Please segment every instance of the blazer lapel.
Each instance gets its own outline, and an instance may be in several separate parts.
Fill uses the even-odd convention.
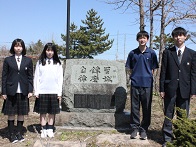
[[[26,59],[23,55],[22,58],[20,66],[20,70],[22,66],[25,65]]]
[[[172,49],[171,47],[171,53],[175,61],[178,66],[180,65],[176,51],[175,45]]]
[[[189,52],[187,48],[186,50],[186,46],[185,49],[182,55],[182,58],[181,63],[185,62],[187,57],[189,56]]]
[[[12,62],[16,70],[18,70],[18,68],[14,54],[11,58],[11,62]]]

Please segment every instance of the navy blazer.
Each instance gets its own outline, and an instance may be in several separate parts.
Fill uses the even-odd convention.
[[[29,57],[23,56],[22,57],[21,65],[19,70],[16,62],[15,55],[12,56],[8,57],[6,57],[3,64],[2,79],[2,94],[5,95],[9,95],[14,96],[16,93],[18,85],[18,82],[20,82],[20,85],[23,95],[28,95],[28,93],[33,92],[33,66],[32,61]]]
[[[185,48],[181,61],[181,63],[179,63],[175,47],[171,47],[173,48],[166,49],[163,51],[162,62],[161,70],[160,75],[160,92],[165,92],[166,97],[170,97],[170,98],[175,96],[177,88],[179,87],[182,98],[190,98],[190,95],[195,95],[196,93],[196,52],[193,50],[186,47]]]

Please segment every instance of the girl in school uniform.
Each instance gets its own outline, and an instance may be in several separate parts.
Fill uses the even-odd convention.
[[[34,78],[34,87],[36,99],[34,108],[34,112],[36,112],[40,114],[40,122],[42,130],[41,131],[41,137],[44,138],[48,136],[49,138],[54,137],[53,128],[53,126],[55,118],[55,114],[61,113],[60,112],[59,101],[60,101],[62,93],[63,75],[63,70],[62,65],[57,54],[57,50],[54,44],[52,43],[47,43],[44,47],[44,48],[38,61],[36,65],[35,73]]]
[[[24,41],[21,39],[15,39],[12,43],[11,47],[10,52],[13,55],[9,57],[6,57],[3,64],[2,79],[2,94],[4,101],[3,105],[2,112],[4,115],[8,115],[8,122],[9,136],[10,142],[15,143],[18,141],[22,142],[23,140],[24,142],[24,138],[22,135],[22,131],[24,120],[24,115],[28,115],[29,109],[29,100],[28,98],[32,96],[33,90],[33,67],[32,60],[28,57],[25,56],[26,52],[25,45]],[[14,122],[15,120],[15,115],[17,115],[17,130],[15,130]]]

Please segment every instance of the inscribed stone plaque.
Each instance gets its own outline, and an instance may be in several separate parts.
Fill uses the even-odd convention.
[[[90,94],[74,94],[74,108],[84,108],[101,109],[110,109],[115,108],[111,106],[111,103],[112,95],[104,95],[96,94],[98,95]]]
[[[73,65],[72,70],[71,83],[80,83],[103,84],[116,84],[118,83],[118,79],[117,68],[115,66],[103,65]]]
[[[114,61],[103,60],[91,59],[67,59],[65,64],[64,75],[63,87],[62,108],[63,111],[80,112],[115,112],[114,107],[110,108],[110,104],[118,99],[122,101],[126,99],[126,83],[125,64],[124,62]],[[125,94],[118,94],[120,90]],[[112,99],[113,101],[111,102],[111,97],[114,96],[116,97]]]

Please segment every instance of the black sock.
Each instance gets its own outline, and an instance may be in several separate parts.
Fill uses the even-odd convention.
[[[8,125],[9,133],[12,134],[14,133],[14,126],[15,128],[14,124],[14,120],[8,120]]]
[[[24,121],[19,121],[18,119],[17,124],[17,131],[21,133],[22,133],[22,130]]]
[[[46,129],[53,129],[53,125],[48,125],[48,128]]]
[[[45,126],[41,126],[41,129],[47,129],[47,125],[43,125]]]

